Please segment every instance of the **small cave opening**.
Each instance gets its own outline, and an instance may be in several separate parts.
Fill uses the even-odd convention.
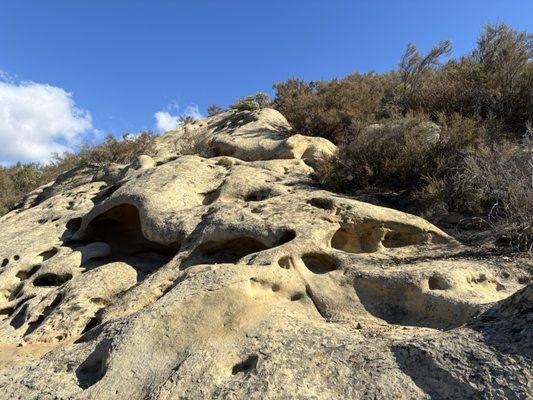
[[[87,228],[86,243],[103,242],[108,244],[111,250],[109,256],[99,260],[97,264],[102,265],[106,263],[120,261],[128,264],[143,274],[150,274],[173,258],[179,249],[179,244],[166,245],[148,240],[143,234],[138,210],[134,205],[122,204],[103,213],[90,222]]]

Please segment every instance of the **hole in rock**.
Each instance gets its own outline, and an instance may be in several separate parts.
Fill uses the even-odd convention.
[[[203,264],[236,263],[242,258],[250,254],[262,251],[269,248],[257,239],[250,237],[240,237],[231,240],[218,242],[212,241],[207,242],[197,247],[191,254],[184,264],[187,267],[194,265]]]
[[[92,197],[91,201],[92,201],[94,205],[96,205],[100,203],[104,200],[111,196],[111,195],[121,187],[120,185],[112,185],[102,190],[93,197]]]
[[[102,379],[107,371],[106,365],[107,351],[107,344],[99,344],[93,352],[76,370],[76,376],[78,381],[78,385],[84,390],[92,386]]]
[[[293,262],[290,256],[285,256],[278,260],[278,263],[280,267],[286,269],[290,269],[292,266],[293,268]]]
[[[17,297],[21,292],[24,286],[24,282],[23,284],[22,282],[18,284],[15,289],[11,292],[9,296],[9,300],[13,300],[13,299],[17,298]]]
[[[147,274],[151,273],[171,260],[179,249],[179,244],[169,245],[160,244],[146,239],[142,233],[141,224],[138,211],[136,207],[128,204],[124,204],[113,208],[95,218],[87,227],[87,243],[96,242],[102,242],[107,243],[110,247],[111,251],[109,256],[101,260],[101,265],[105,263],[118,261],[127,263],[140,272]]]
[[[96,317],[92,317],[82,331],[81,334],[83,334],[96,327],[101,323],[100,319]]]
[[[249,192],[244,198],[244,201],[249,202],[262,201],[268,199],[268,198],[276,196],[276,194],[271,192],[271,190],[267,188],[262,188],[264,189],[260,189]]]
[[[68,221],[66,224],[66,228],[73,232],[76,232],[81,227],[82,219],[83,218],[78,217]]]
[[[72,278],[72,274],[68,273],[61,274],[49,273],[44,273],[36,278],[33,282],[33,285],[39,287],[48,287],[59,286],[63,284]]]
[[[15,261],[17,261],[21,258],[20,257],[19,255],[15,255],[14,258]]]
[[[214,189],[216,190],[213,190],[204,194],[204,197],[202,203],[204,205],[209,205],[216,201],[219,198],[220,194],[220,190],[218,189]]]
[[[45,261],[51,258],[57,254],[58,253],[58,249],[56,248],[52,248],[52,249],[41,253],[36,257],[38,257],[38,261],[41,262]]]
[[[7,266],[8,262],[9,264],[9,260],[8,258],[4,258],[1,264],[1,267],[3,267]]]
[[[289,231],[286,231],[282,234],[277,242],[276,246],[278,246],[289,242],[293,240],[296,236],[296,232],[292,230],[287,230]]]
[[[39,316],[36,321],[30,322],[26,331],[24,334],[24,336],[28,335],[34,331],[40,326],[47,316],[51,314],[54,309],[58,306],[63,299],[62,293],[59,293],[49,305],[45,307],[43,311]]]
[[[442,277],[438,276],[431,276],[428,280],[428,285],[430,290],[445,290],[450,288],[450,285]]]
[[[379,244],[379,238],[377,238],[373,235],[371,230],[363,230],[357,233],[350,229],[341,228],[335,232],[331,240],[331,247],[343,251],[351,253],[367,253],[376,251]]]
[[[22,280],[26,280],[27,279],[33,275],[39,270],[40,266],[39,264],[35,264],[37,265],[32,266],[30,270],[26,271],[21,271],[17,272],[16,277]]]
[[[312,272],[316,274],[322,274],[330,272],[339,269],[338,264],[335,259],[330,256],[326,254],[320,253],[309,253],[302,256],[302,260],[307,268]]]
[[[303,293],[296,293],[292,295],[290,299],[292,301],[298,301],[302,299],[303,299],[304,295]]]
[[[259,357],[256,355],[251,355],[245,360],[233,366],[232,370],[232,374],[235,375],[239,373],[247,373],[251,371],[256,368],[258,363]]]
[[[104,306],[108,304],[108,302],[106,299],[99,297],[92,297],[94,298],[90,298],[90,302],[98,306]]]
[[[428,234],[421,232],[394,231],[389,231],[391,232],[387,232],[383,240],[383,246],[388,248],[392,248],[403,247],[428,242],[430,238],[429,238]]]
[[[308,201],[308,202],[311,206],[325,210],[330,211],[334,210],[334,203],[332,200],[325,198],[313,198]]]
[[[476,305],[463,301],[444,297],[431,292],[424,291],[417,285],[406,282],[389,281],[380,277],[371,277],[367,278],[355,278],[354,283],[354,288],[358,297],[367,312],[391,324],[411,326],[418,326],[443,329],[457,327],[469,321],[478,311]],[[443,283],[439,281],[439,287]]]
[[[14,312],[14,308],[12,307],[6,307],[4,308],[0,308],[0,315],[5,315],[9,316],[10,315]]]
[[[18,312],[12,319],[10,323],[11,326],[15,329],[17,329],[21,327],[24,323],[26,319],[26,313],[28,308],[28,304],[24,304],[20,310]]]

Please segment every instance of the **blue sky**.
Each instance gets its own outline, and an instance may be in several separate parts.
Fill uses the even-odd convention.
[[[442,39],[452,39],[455,56],[471,50],[483,24],[487,22],[505,22],[520,30],[533,31],[533,0],[365,1],[288,1],[203,1],[185,2],[165,0],[78,0],[0,0],[0,116],[0,163],[7,164],[19,159],[46,161],[48,152],[68,149],[80,138],[97,140],[104,133],[136,132],[156,128],[155,114],[159,112],[171,117],[183,112],[205,114],[207,105],[213,103],[226,106],[237,98],[259,91],[271,92],[272,83],[296,76],[311,80],[341,76],[354,71],[386,71],[395,67],[407,43],[411,41],[424,51]],[[21,133],[18,141],[11,136],[15,130]],[[40,147],[33,152],[29,143],[38,143]],[[63,122],[54,124],[52,118]],[[24,118],[37,118],[28,122]]]

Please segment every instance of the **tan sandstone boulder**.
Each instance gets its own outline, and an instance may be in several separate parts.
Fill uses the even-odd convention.
[[[498,260],[470,257],[467,249],[425,219],[320,190],[311,178],[316,161],[334,154],[335,146],[324,139],[296,135],[280,113],[267,109],[254,112],[230,112],[182,126],[158,138],[155,156],[142,156],[132,165],[87,166],[68,173],[28,196],[21,206],[0,219],[0,399],[131,399],[266,398],[329,399],[527,398],[531,392],[531,290],[523,271]]]

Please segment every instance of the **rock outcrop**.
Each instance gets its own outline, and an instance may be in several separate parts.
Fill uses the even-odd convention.
[[[501,261],[468,258],[468,250],[435,226],[420,218],[320,190],[312,180],[313,165],[334,153],[336,146],[323,139],[295,135],[280,113],[267,109],[255,112],[230,112],[182,126],[158,138],[155,156],[142,156],[131,165],[83,166],[30,194],[21,206],[0,219],[0,399],[180,399],[207,398],[392,399],[530,398],[532,391],[532,289],[524,272]]]

